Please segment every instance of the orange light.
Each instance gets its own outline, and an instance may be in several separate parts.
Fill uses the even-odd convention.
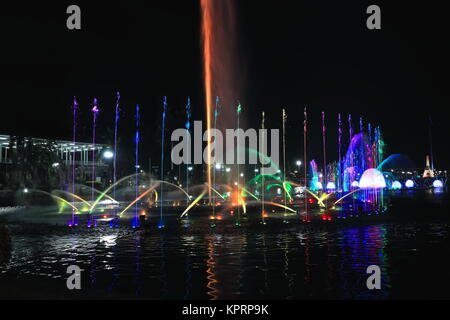
[[[214,220],[216,218],[214,216],[210,216],[209,218],[210,220]]]
[[[143,209],[140,213],[141,216],[145,216],[146,215],[146,211],[144,210]]]
[[[222,220],[224,218],[221,216],[217,216],[218,221],[219,220]]]
[[[106,219],[107,217],[107,215],[103,215],[103,218]]]
[[[268,218],[270,216],[266,213],[264,213],[263,216],[264,218]]]

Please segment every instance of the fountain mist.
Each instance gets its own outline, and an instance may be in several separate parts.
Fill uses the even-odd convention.
[[[234,74],[237,60],[235,58],[236,49],[234,11],[234,1],[230,0],[226,1],[222,1],[200,0],[201,8],[202,26],[203,64],[207,128],[212,129],[212,120],[214,105],[214,96],[220,96],[224,107],[230,107],[239,96],[237,88],[240,88],[237,79],[241,78]],[[208,130],[207,145],[208,160],[207,175],[207,179],[208,185],[212,186],[211,135],[209,130]],[[234,123],[232,108],[229,108],[227,112],[221,114],[223,130],[229,125]],[[211,191],[209,188],[208,193],[209,199],[211,202]]]

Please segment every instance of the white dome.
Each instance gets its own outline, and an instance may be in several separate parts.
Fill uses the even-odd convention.
[[[363,174],[359,182],[359,187],[362,188],[385,188],[386,184],[385,179],[383,175],[379,170],[372,168],[367,170],[363,173]]]

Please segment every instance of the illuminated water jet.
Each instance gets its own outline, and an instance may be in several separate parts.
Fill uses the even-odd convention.
[[[386,186],[386,182],[384,177],[382,173],[376,169],[372,168],[367,170],[363,173],[363,174],[359,182],[359,187],[362,189],[371,188],[375,189],[380,188],[385,188]]]

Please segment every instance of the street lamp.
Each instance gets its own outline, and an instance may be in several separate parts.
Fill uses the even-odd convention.
[[[114,153],[112,151],[108,150],[107,150],[103,153],[103,157],[106,159],[112,159],[114,157]]]
[[[299,160],[298,161],[297,159],[296,164],[299,168],[302,164],[303,163]]]

